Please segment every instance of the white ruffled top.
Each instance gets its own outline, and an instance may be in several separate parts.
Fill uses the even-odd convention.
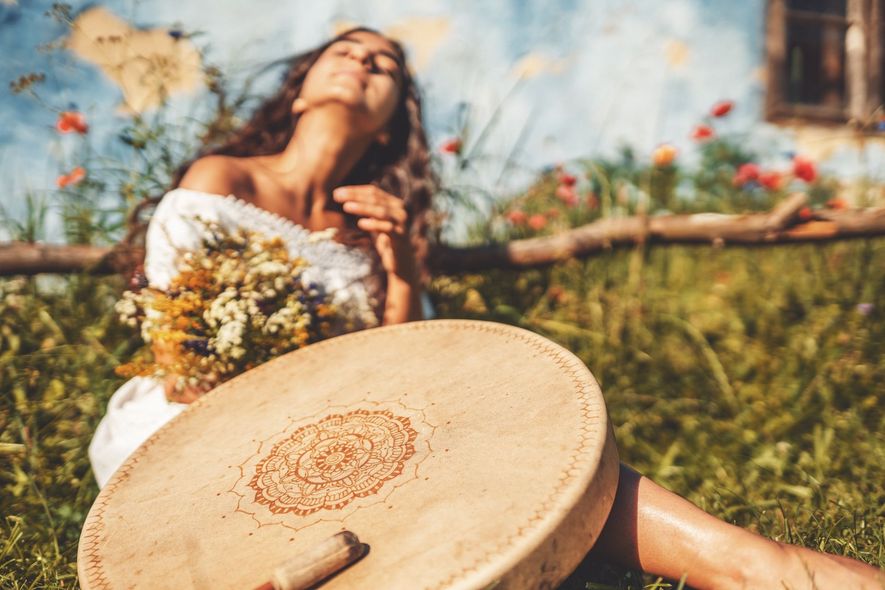
[[[313,232],[284,217],[256,206],[233,195],[226,196],[177,187],[165,194],[153,214],[145,238],[145,276],[151,286],[164,290],[178,273],[178,260],[181,253],[200,247],[205,229],[196,217],[215,222],[227,229],[243,228],[283,238],[291,256],[304,258],[309,264],[302,275],[304,279],[324,286],[337,310],[351,321],[353,329],[373,327],[379,324],[382,277],[372,275],[373,261],[368,253],[332,240],[330,230]],[[167,401],[162,381],[149,377],[134,377],[122,385],[110,398],[107,411],[96,430],[89,448],[89,456],[99,487],[103,486],[129,454],[161,426],[184,409],[187,405]]]

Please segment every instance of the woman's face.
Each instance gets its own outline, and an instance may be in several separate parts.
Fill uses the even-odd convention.
[[[358,116],[363,132],[374,133],[382,130],[397,108],[403,82],[402,67],[393,44],[383,37],[367,31],[357,31],[332,43],[322,54],[307,73],[299,97],[304,108],[312,108],[327,102],[336,102],[351,107]]]

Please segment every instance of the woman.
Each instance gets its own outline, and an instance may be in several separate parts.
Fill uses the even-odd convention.
[[[145,238],[145,275],[152,287],[165,288],[176,274],[177,253],[199,245],[202,232],[191,219],[198,214],[230,228],[240,226],[285,238],[290,254],[308,259],[315,281],[324,285],[340,312],[359,328],[421,319],[421,283],[427,210],[434,185],[417,88],[412,81],[400,47],[367,30],[354,30],[309,53],[294,58],[280,90],[261,105],[250,121],[226,143],[182,167],[151,218]],[[176,415],[201,392],[191,388],[176,391],[174,374],[162,383],[153,378],[134,377],[115,391],[88,451],[100,487],[135,448],[163,424]],[[335,228],[339,243],[313,239],[314,231]],[[155,353],[161,362],[165,351],[155,347]]]
[[[175,226],[176,207],[208,214],[222,202],[232,209],[235,224],[253,215],[287,230],[338,228],[350,252],[361,251],[373,258],[376,272],[357,272],[357,295],[371,291],[369,276],[376,273],[387,283],[378,314],[385,324],[421,319],[420,282],[423,254],[424,219],[433,185],[417,93],[399,45],[371,30],[353,29],[294,61],[281,91],[264,104],[232,142],[192,163],[157,209],[147,236],[146,275],[160,287],[174,270],[169,264],[175,248],[194,241],[185,226]],[[616,501],[594,551],[613,561],[677,580],[685,574],[690,585],[697,588],[879,588],[878,570],[856,561],[780,544],[722,522],[622,465]],[[129,405],[136,408],[122,429],[141,428],[143,438],[183,408],[183,404],[169,404],[156,382],[146,383],[151,395],[136,395],[137,386],[114,393],[108,413],[126,414]],[[100,427],[89,453],[95,465],[109,445],[111,427]],[[157,416],[145,426],[137,424],[143,398],[151,397]],[[109,474],[105,464],[97,475],[102,482]],[[313,262],[322,265],[324,253]],[[337,280],[332,268],[328,280]]]

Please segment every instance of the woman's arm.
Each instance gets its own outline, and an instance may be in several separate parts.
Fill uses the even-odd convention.
[[[416,272],[412,272],[412,276],[401,276],[396,274],[388,273],[387,280],[387,294],[382,325],[401,323],[423,319],[423,313],[421,299],[422,288]]]

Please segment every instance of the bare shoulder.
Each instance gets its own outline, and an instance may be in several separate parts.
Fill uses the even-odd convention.
[[[210,155],[198,159],[189,167],[178,186],[182,188],[223,195],[234,194],[246,199],[253,191],[252,177],[247,166],[239,158],[222,155]]]

